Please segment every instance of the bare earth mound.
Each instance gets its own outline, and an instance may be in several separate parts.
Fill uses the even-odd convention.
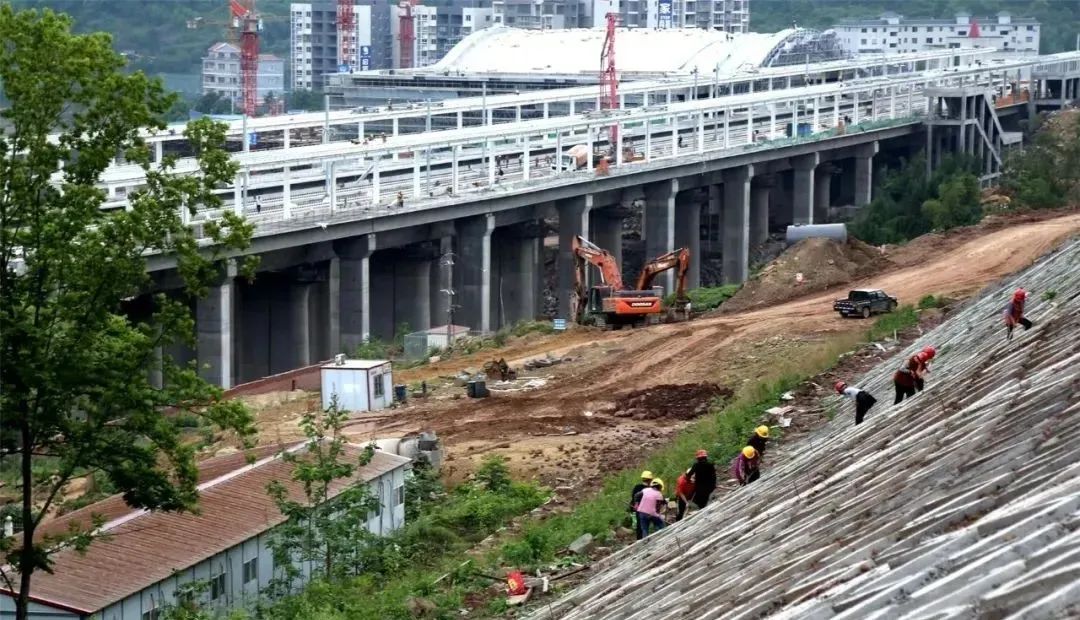
[[[738,312],[782,303],[794,298],[866,277],[891,267],[890,261],[876,248],[853,238],[844,243],[826,239],[814,238],[801,241],[786,250],[741,288],[733,297],[723,304],[723,312]],[[797,276],[802,273],[802,283],[797,282]]]
[[[717,398],[730,398],[733,394],[733,390],[711,383],[674,385],[669,384],[633,391],[616,399],[616,408],[612,415],[619,417],[627,417],[640,420],[665,418],[685,420],[700,416],[707,412],[712,401]]]

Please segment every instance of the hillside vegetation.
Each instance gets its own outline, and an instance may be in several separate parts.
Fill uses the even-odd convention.
[[[12,0],[16,7],[46,7],[73,15],[78,32],[103,31],[113,34],[117,50],[133,53],[133,66],[155,73],[184,73],[197,72],[202,55],[210,44],[223,38],[224,23],[228,16],[228,3],[224,0]],[[759,0],[752,4],[751,23],[752,30],[768,32],[790,27],[793,22],[805,27],[825,28],[845,19],[873,17],[886,10],[896,10],[910,17],[918,16],[948,18],[960,10],[968,10],[978,16],[991,16],[1004,9],[1018,16],[1032,16],[1042,21],[1042,53],[1051,53],[1075,48],[1076,33],[1080,31],[1080,0],[906,0],[902,3],[890,0]],[[259,0],[258,7],[267,18],[262,39],[264,51],[287,56],[289,32],[288,18],[289,0]],[[218,23],[198,30],[186,29],[186,21],[199,16]]]

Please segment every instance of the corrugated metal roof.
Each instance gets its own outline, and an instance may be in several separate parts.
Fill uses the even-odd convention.
[[[34,576],[31,599],[41,603],[87,614],[96,612],[206,559],[272,528],[285,520],[267,493],[267,484],[276,480],[284,483],[295,501],[303,498],[301,486],[291,481],[292,466],[281,459],[279,446],[270,446],[255,451],[257,462],[247,465],[248,454],[239,453],[213,459],[200,466],[200,496],[198,513],[145,512],[125,505],[121,496],[114,496],[51,522],[42,529],[42,534],[65,532],[70,524],[86,525],[96,513],[109,520],[104,527],[109,536],[93,542],[84,555],[68,548],[53,555],[55,574],[38,573]],[[408,458],[377,451],[369,464],[359,469],[354,480],[370,481],[408,463]],[[358,458],[363,446],[348,446],[347,458]],[[347,486],[343,480],[330,494],[335,495]],[[6,588],[0,588],[0,593],[11,594]]]

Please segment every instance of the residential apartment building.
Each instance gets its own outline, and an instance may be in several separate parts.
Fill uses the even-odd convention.
[[[292,62],[289,83],[292,90],[322,90],[325,84],[324,75],[338,72],[344,63],[339,57],[337,22],[337,3],[324,1],[312,3],[294,3],[290,5],[290,46]],[[387,0],[368,0],[354,5],[355,34],[359,58],[359,65],[349,68],[354,71],[390,67],[390,30],[391,1]]]
[[[202,94],[217,93],[239,104],[242,98],[242,85],[240,65],[240,48],[230,43],[221,42],[211,46],[203,59],[202,70]],[[273,55],[264,54],[259,56],[257,75],[257,98],[260,105],[270,93],[280,97],[285,89],[284,75],[285,71],[285,61]]]
[[[491,0],[427,0],[423,3],[412,7],[414,39],[413,44],[413,61],[411,67],[403,67],[401,55],[401,22],[406,10],[403,6],[395,7],[390,24],[392,44],[390,54],[393,68],[414,68],[428,66],[438,61],[466,36],[476,31],[502,23],[501,16],[496,17]]]
[[[994,47],[1001,57],[1038,54],[1040,42],[1040,23],[1032,18],[1017,18],[1004,11],[991,18],[973,18],[971,14],[964,12],[957,13],[953,19],[906,18],[898,14],[890,12],[882,14],[878,19],[841,22],[833,27],[846,51],[855,54],[895,54],[945,48],[956,48],[973,46]]]
[[[750,15],[750,0],[591,0],[590,18],[593,26],[604,24],[604,16],[609,12],[619,12],[621,26],[632,28],[701,28],[733,33],[749,33]]]
[[[525,29],[558,29],[588,27],[594,25],[589,8],[591,3],[578,0],[494,0],[493,5],[493,14],[499,18],[498,22],[510,27]],[[603,14],[601,14],[596,26],[603,22]]]

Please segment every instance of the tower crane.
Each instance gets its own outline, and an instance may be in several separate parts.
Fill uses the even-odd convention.
[[[618,82],[615,57],[615,39],[619,15],[610,11],[606,16],[606,32],[600,58],[601,63],[600,84],[600,110],[607,110],[617,109],[619,100],[618,95]],[[609,127],[609,143],[612,149],[616,148],[617,134],[617,124]]]
[[[400,59],[399,68],[414,68],[415,19],[413,11],[413,7],[417,4],[417,0],[402,0],[399,4],[400,13],[399,18]]]
[[[346,72],[359,66],[358,50],[356,34],[354,8],[353,0],[338,0],[337,9],[337,30],[339,70]]]

